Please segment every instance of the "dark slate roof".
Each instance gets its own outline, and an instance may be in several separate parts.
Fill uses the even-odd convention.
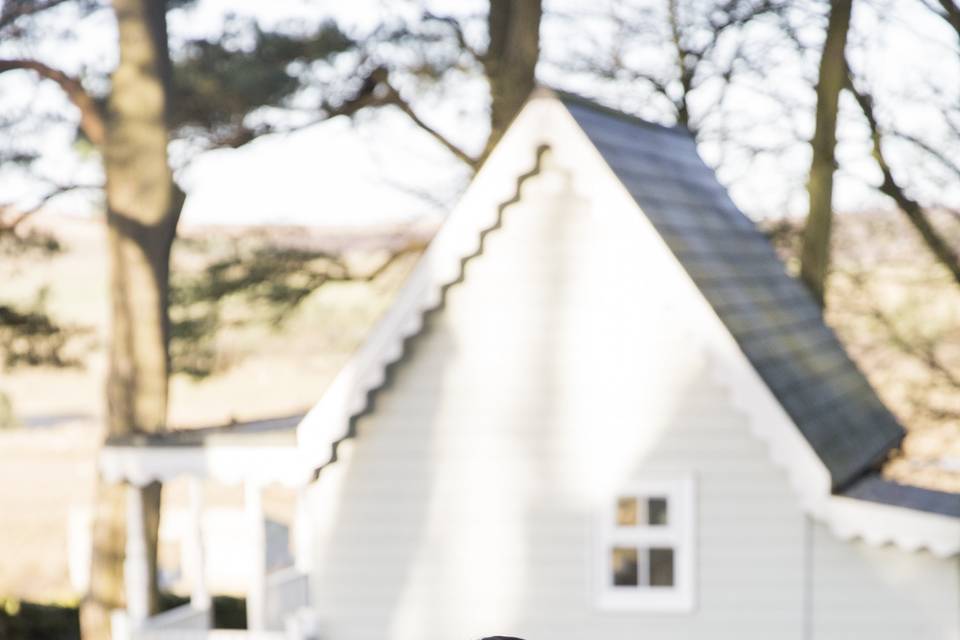
[[[848,497],[896,506],[901,506],[956,518],[960,518],[960,494],[940,491],[899,484],[883,478],[877,472],[865,476],[855,482],[842,493]]]
[[[655,125],[566,94],[558,94],[562,102],[639,205],[731,332],[737,343],[830,472],[835,491],[845,487],[880,464],[905,435],[901,425],[885,407],[822,318],[820,308],[803,285],[788,274],[768,240],[734,204],[712,170],[699,157],[694,140],[685,129]]]

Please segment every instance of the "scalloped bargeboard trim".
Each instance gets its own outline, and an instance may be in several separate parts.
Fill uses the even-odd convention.
[[[549,150],[548,145],[538,145],[533,166],[515,179],[515,191],[497,205],[491,220],[478,215],[461,215],[459,221],[476,221],[471,228],[463,228],[451,219],[438,233],[398,296],[397,301],[375,329],[357,355],[344,367],[324,394],[317,406],[305,417],[298,430],[302,446],[316,456],[313,460],[316,478],[325,466],[336,461],[339,444],[356,436],[356,421],[374,409],[377,392],[387,385],[397,366],[403,363],[415,339],[422,335],[430,314],[442,310],[447,292],[452,286],[462,282],[467,263],[482,254],[484,241],[488,234],[500,228],[505,210],[520,201],[522,188],[525,182],[541,173],[545,156]],[[458,248],[452,265],[445,247],[449,242]],[[463,240],[472,237],[473,242]]]

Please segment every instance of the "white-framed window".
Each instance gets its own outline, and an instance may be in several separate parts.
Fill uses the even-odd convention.
[[[695,482],[691,474],[643,478],[630,484],[611,496],[600,510],[595,558],[597,589],[597,604],[601,609],[615,611],[648,611],[679,612],[690,611],[694,608],[695,525]]]

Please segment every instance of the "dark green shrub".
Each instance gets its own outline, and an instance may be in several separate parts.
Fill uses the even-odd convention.
[[[80,636],[78,609],[74,606],[41,605],[25,602],[5,601],[0,609],[0,640],[79,640]]]

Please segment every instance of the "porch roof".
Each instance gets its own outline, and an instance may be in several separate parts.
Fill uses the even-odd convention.
[[[296,446],[296,427],[303,418],[303,413],[289,416],[198,428],[173,430],[161,433],[149,434],[140,433],[109,437],[106,442],[106,447],[202,447],[222,445],[241,446],[286,445]]]
[[[135,434],[109,438],[100,456],[99,469],[108,482],[126,482],[141,486],[154,481],[168,481],[181,476],[208,478],[227,484],[251,483],[260,485],[277,484],[300,487],[314,478],[314,467],[297,448],[297,427],[303,416],[295,415],[235,424],[179,430],[156,434]]]

